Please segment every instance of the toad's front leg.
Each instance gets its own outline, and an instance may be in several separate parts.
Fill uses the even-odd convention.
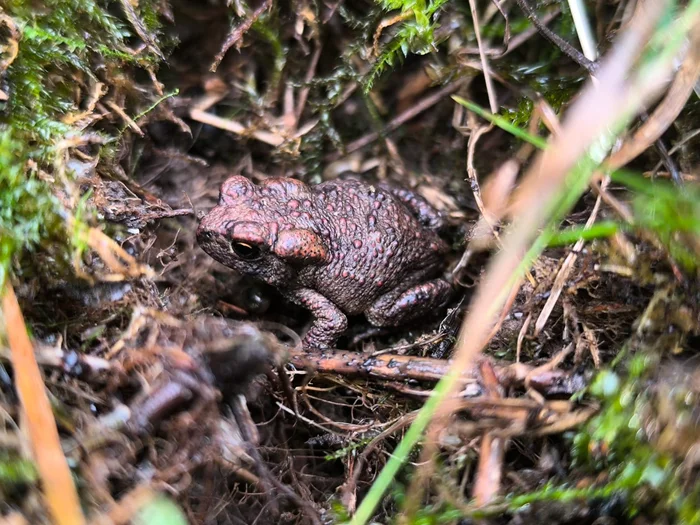
[[[302,288],[285,293],[286,297],[291,301],[309,310],[313,317],[313,321],[304,338],[303,342],[304,346],[314,348],[329,348],[347,328],[348,323],[345,314],[339,310],[335,304],[322,295],[315,291],[307,288]]]

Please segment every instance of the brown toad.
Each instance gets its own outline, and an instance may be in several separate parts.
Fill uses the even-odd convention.
[[[233,176],[222,184],[218,205],[203,217],[197,232],[198,244],[214,259],[244,274],[261,280],[279,289],[289,300],[310,310],[314,318],[304,340],[307,346],[323,348],[332,345],[347,327],[347,315],[364,314],[374,326],[395,326],[424,315],[444,305],[452,287],[439,276],[444,266],[447,247],[435,232],[442,224],[441,216],[423,199],[408,190],[383,184],[371,185],[355,179],[343,179],[310,186],[291,178],[270,178],[257,185],[242,176]]]

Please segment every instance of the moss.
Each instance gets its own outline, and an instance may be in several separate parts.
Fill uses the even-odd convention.
[[[34,4],[23,0],[10,0],[8,12],[18,25],[21,33],[20,52],[8,72],[8,81],[11,91],[6,123],[33,135],[33,139],[46,143],[68,132],[70,128],[60,122],[60,118],[69,111],[78,109],[72,96],[76,74],[95,78],[92,65],[97,60],[104,60],[107,64],[120,66],[128,62],[135,63],[143,60],[128,52],[125,43],[130,34],[124,25],[94,1],[68,0],[52,0],[45,2],[43,10],[38,10]]]
[[[641,229],[651,230],[668,250],[671,256],[689,273],[695,272],[700,266],[700,247],[697,240],[700,236],[700,189],[696,186],[678,187],[666,181],[650,181],[636,174],[624,171],[619,171],[613,174],[613,180],[625,185],[634,192],[633,205],[635,226]]]
[[[253,31],[267,44],[271,47],[273,55],[273,61],[271,69],[270,77],[267,88],[266,100],[274,100],[275,94],[279,89],[282,72],[286,63],[288,51],[282,42],[280,37],[281,31],[279,25],[279,20],[275,12],[269,14],[265,14],[258,19],[252,26]]]
[[[513,108],[505,108],[501,111],[501,115],[510,121],[514,125],[522,128],[526,128],[532,116],[532,112],[534,108],[534,102],[529,98],[525,97],[521,97],[518,101],[517,107]]]
[[[17,26],[20,34],[19,53],[8,69],[5,78],[9,100],[0,116],[0,253],[0,283],[4,280],[14,254],[21,250],[36,250],[40,245],[63,246],[67,253],[71,248],[70,238],[65,231],[65,211],[53,195],[51,184],[36,175],[40,169],[52,176],[56,166],[63,162],[55,147],[56,143],[69,135],[78,135],[83,131],[66,123],[63,117],[72,112],[79,112],[81,101],[76,99],[76,85],[86,87],[88,80],[100,81],[109,86],[125,67],[155,67],[158,59],[153,51],[133,54],[126,43],[133,35],[127,24],[109,11],[108,3],[91,0],[48,0],[40,4],[25,0],[8,0],[4,9]],[[146,14],[145,26],[153,32],[158,26],[156,2],[140,2],[140,11]],[[35,169],[28,170],[30,160]]]
[[[27,149],[21,141],[16,139],[10,131],[6,130],[0,134],[0,286],[3,283],[13,255],[20,248],[35,250],[42,240],[49,240],[65,243],[66,239],[60,205],[42,181],[38,179],[35,173],[25,174],[28,158]]]
[[[0,456],[0,494],[3,494],[17,487],[35,483],[37,482],[38,478],[36,469],[33,463],[25,459],[3,452]]]
[[[363,83],[365,92],[369,92],[377,79],[385,70],[396,65],[399,61],[411,54],[427,54],[435,50],[437,45],[435,31],[438,25],[437,20],[437,15],[447,0],[382,0],[378,3],[387,11],[397,10],[408,19],[399,25],[395,36],[383,49]]]
[[[654,393],[646,387],[658,367],[658,358],[647,355],[640,355],[631,359],[627,365],[627,369],[617,373],[610,370],[602,371],[591,386],[590,393],[602,402],[601,410],[573,439],[573,466],[581,471],[594,475],[606,471],[609,480],[604,485],[588,489],[586,496],[609,497],[613,494],[622,495],[628,503],[627,514],[631,519],[643,510],[647,516],[692,516],[692,509],[697,509],[700,503],[699,492],[695,487],[685,491],[679,460],[668,451],[661,448],[647,436],[644,422],[659,416],[653,414]],[[700,514],[696,516],[685,523],[700,523]]]

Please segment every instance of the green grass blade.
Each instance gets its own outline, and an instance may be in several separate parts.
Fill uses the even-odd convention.
[[[620,224],[613,221],[606,221],[594,224],[589,228],[582,226],[578,226],[568,229],[553,233],[547,247],[556,247],[569,245],[575,243],[581,239],[588,241],[595,239],[612,237],[620,228]]]
[[[490,113],[478,105],[454,94],[451,98],[461,105],[472,111],[481,117],[509,133],[535,146],[540,149],[545,149],[547,146],[547,141],[539,136],[533,135],[527,131],[514,125],[502,116]]]

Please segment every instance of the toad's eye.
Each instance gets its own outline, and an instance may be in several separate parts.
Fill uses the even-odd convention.
[[[261,253],[260,248],[254,245],[247,243],[239,241],[232,241],[232,248],[234,253],[242,259],[247,260],[254,260],[260,257]]]

